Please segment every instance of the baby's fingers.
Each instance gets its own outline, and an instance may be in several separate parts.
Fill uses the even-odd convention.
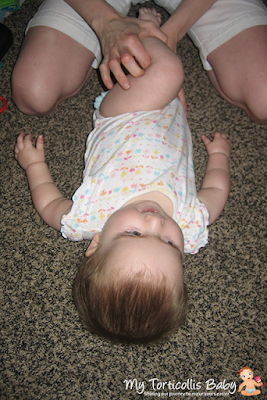
[[[17,147],[17,145],[15,145],[15,159],[17,159],[19,151]]]
[[[223,133],[217,132],[213,133],[212,132],[212,137],[215,138],[220,138],[227,139],[227,135]]]
[[[211,141],[207,136],[203,135],[201,137],[203,142],[207,148],[208,145]]]
[[[39,135],[36,142],[36,149],[38,150],[42,150],[44,149],[44,145],[43,136],[41,135]]]
[[[24,146],[24,132],[21,132],[18,137],[17,140],[15,148],[15,151],[16,153],[22,150],[23,150]]]
[[[24,144],[25,148],[29,148],[33,147],[32,142],[32,134],[28,134],[28,135],[24,137]]]
[[[214,132],[210,135],[214,138],[216,138],[217,136],[217,138],[222,136],[223,135],[219,132]]]

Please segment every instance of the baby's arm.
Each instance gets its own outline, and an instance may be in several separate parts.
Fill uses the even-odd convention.
[[[253,379],[253,383],[256,384],[254,385],[258,387],[259,385],[261,387],[262,386],[262,382],[258,383],[254,380]]]
[[[27,176],[33,202],[35,208],[42,218],[47,224],[55,229],[60,231],[61,227],[61,223],[60,223],[62,216],[70,211],[72,205],[72,201],[63,197],[62,193],[58,189],[54,183],[45,160],[43,137],[39,136],[36,142],[36,147],[33,146],[31,139],[31,134],[25,137],[23,132],[18,136],[15,148],[15,157],[21,166],[25,171]]]
[[[205,135],[201,136],[206,147],[209,157],[206,170],[201,189],[198,192],[198,197],[200,201],[206,205],[210,217],[209,224],[213,223],[218,217],[222,211],[226,203],[230,191],[231,179],[230,177],[229,160],[231,149],[230,143],[225,134],[217,133],[213,134],[213,141],[209,140]]]

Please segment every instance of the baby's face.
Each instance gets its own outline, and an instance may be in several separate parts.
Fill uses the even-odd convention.
[[[240,375],[243,380],[246,380],[253,379],[253,373],[250,369],[246,369],[242,371]]]
[[[183,272],[182,263],[184,252],[184,239],[181,230],[176,222],[163,210],[159,204],[153,201],[138,201],[121,208],[110,216],[100,234],[100,240],[102,251],[109,251],[109,260],[113,259],[112,265],[122,266],[120,273],[123,272],[123,267],[132,268],[145,265],[153,274],[162,273],[169,277],[173,283],[183,280]]]

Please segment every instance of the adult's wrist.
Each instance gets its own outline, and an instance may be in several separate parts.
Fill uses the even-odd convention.
[[[103,33],[110,21],[117,19],[121,19],[122,15],[110,6],[108,4],[108,7],[101,8],[97,14],[93,17],[89,23],[89,24],[94,31],[100,40],[101,38]]]
[[[111,20],[118,17],[117,11],[109,4],[104,0],[64,0],[69,4],[88,24],[94,31],[99,38],[100,38],[105,28],[105,25]]]

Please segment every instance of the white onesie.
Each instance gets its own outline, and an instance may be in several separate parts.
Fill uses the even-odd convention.
[[[135,197],[151,191],[159,191],[169,197],[173,204],[173,218],[179,225],[182,230],[184,237],[185,252],[194,254],[207,243],[208,233],[207,227],[209,216],[205,205],[200,202],[197,197],[192,157],[192,144],[191,133],[181,104],[178,99],[174,99],[169,105],[162,110],[131,113],[124,114],[109,118],[102,118],[97,109],[94,116],[95,129],[88,135],[85,157],[85,167],[83,175],[83,183],[73,196],[73,205],[69,214],[62,217],[62,235],[72,240],[92,239],[94,233],[100,232],[109,216],[131,199]]]

